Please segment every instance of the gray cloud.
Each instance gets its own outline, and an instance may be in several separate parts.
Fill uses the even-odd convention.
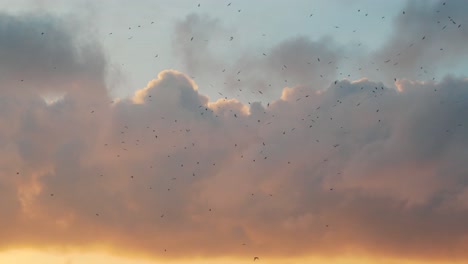
[[[228,35],[230,30],[224,27],[222,23],[219,19],[212,18],[207,15],[190,14],[182,21],[178,21],[175,26],[173,43],[175,55],[181,58],[186,69],[191,73],[196,75],[203,74],[207,72],[212,72],[219,71],[224,62],[220,60],[215,51],[221,45],[226,48],[230,37]]]
[[[468,40],[468,34],[466,30],[468,20],[464,12],[468,7],[466,1],[460,0],[453,1],[410,1],[401,13],[394,20],[394,32],[386,44],[369,57],[373,64],[364,67],[368,77],[382,80],[389,84],[393,82],[393,78],[407,78],[425,80],[430,80],[440,74],[443,69],[451,68],[464,62],[468,51],[465,44]]]
[[[0,207],[5,216],[1,218],[0,244],[3,248],[19,246],[45,247],[49,246],[85,248],[103,244],[120,251],[163,257],[198,256],[249,256],[256,254],[275,256],[319,255],[333,256],[353,250],[357,254],[387,257],[426,259],[466,259],[468,208],[464,199],[468,189],[466,164],[467,149],[468,80],[448,77],[439,82],[399,81],[399,91],[369,80],[332,82],[327,89],[318,91],[313,78],[309,80],[300,66],[294,66],[300,54],[318,51],[327,61],[335,55],[325,45],[300,38],[284,42],[273,49],[265,69],[283,77],[275,65],[291,59],[289,67],[301,84],[283,88],[281,98],[276,98],[269,106],[257,102],[246,105],[234,99],[211,101],[197,90],[196,83],[183,73],[171,70],[162,72],[135,95],[110,104],[105,83],[106,61],[98,46],[84,45],[64,28],[52,30],[38,22],[52,19],[39,17],[32,21],[6,16],[16,30],[0,30],[1,54],[11,62],[0,64],[11,74],[0,80],[0,129]],[[60,74],[45,69],[41,52],[48,53],[52,69],[55,56],[60,57]],[[40,95],[49,91],[66,93],[65,99],[47,105]],[[31,40],[31,46],[18,47],[3,39]],[[19,76],[24,76],[25,90],[16,89]],[[59,46],[40,45],[34,42],[46,41]],[[45,38],[48,33],[57,37]],[[34,60],[27,64],[25,58]]]
[[[318,90],[323,89],[334,79],[343,51],[329,36],[317,41],[313,41],[306,37],[302,36],[286,40],[272,47],[266,47],[262,52],[254,51],[254,47],[246,49],[239,46],[235,30],[226,28],[220,20],[196,14],[191,14],[176,24],[174,42],[174,53],[181,59],[186,70],[195,76],[196,80],[201,79],[204,84],[207,80],[216,84],[219,91],[226,90],[235,98],[245,101],[244,94],[248,91],[251,98],[253,94],[259,95],[259,90],[272,100],[278,96],[284,86],[307,85],[314,87]],[[257,100],[264,100],[260,96]],[[229,40],[232,35],[233,41]]]

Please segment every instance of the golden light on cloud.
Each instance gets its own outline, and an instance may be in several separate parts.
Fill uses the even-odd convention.
[[[327,19],[320,19],[322,28],[332,30],[330,36],[297,35],[297,25],[309,23],[326,12],[283,14],[270,16],[284,21],[281,28],[269,24],[274,32],[260,32],[248,22],[247,30],[235,30],[224,22],[237,26],[250,16],[262,22],[253,12],[264,8],[258,3],[226,3],[222,11],[211,2],[182,11],[189,1],[164,9],[170,2],[147,8],[146,4],[96,3],[96,9],[76,20],[68,15],[0,12],[0,227],[0,264],[46,263],[229,264],[255,263],[286,264],[375,264],[462,263],[468,259],[468,188],[466,158],[468,154],[468,79],[436,72],[447,63],[460,63],[458,53],[468,52],[465,30],[467,3],[455,0],[445,4],[431,1],[426,9],[410,3],[404,8],[408,15],[401,14],[389,19],[370,11],[351,11],[365,24],[394,23],[396,33],[378,47],[361,46],[353,37],[342,44],[343,39],[333,35],[355,36],[364,42],[360,31],[350,32],[351,25],[327,25]],[[112,20],[103,31],[100,18],[111,14]],[[270,14],[281,1],[272,1],[268,6]],[[122,17],[114,15],[114,8],[122,8]],[[161,20],[174,16],[170,27]],[[132,7],[142,11],[130,18]],[[324,2],[313,7],[322,10],[328,3]]]
[[[453,187],[454,182],[445,182],[435,170],[440,163],[428,161],[424,153],[415,147],[414,137],[405,126],[413,126],[413,115],[404,115],[405,119],[392,119],[402,111],[399,107],[385,106],[385,115],[378,112],[375,105],[357,106],[368,90],[376,90],[376,84],[367,80],[353,83],[345,80],[320,94],[304,93],[306,87],[284,88],[283,97],[264,107],[258,103],[247,105],[235,99],[222,99],[212,102],[193,88],[185,75],[175,71],[165,71],[158,80],[149,83],[139,104],[126,99],[110,106],[101,116],[89,111],[72,112],[73,126],[59,126],[49,120],[55,113],[48,105],[39,117],[43,131],[61,129],[67,133],[40,134],[39,145],[28,142],[29,133],[20,143],[19,158],[8,171],[19,179],[9,183],[10,190],[16,190],[21,221],[14,224],[29,231],[17,236],[11,233],[12,245],[35,245],[39,240],[46,245],[68,245],[72,248],[96,243],[117,252],[122,250],[157,260],[162,259],[183,263],[199,257],[204,264],[230,254],[237,264],[258,254],[272,263],[298,262],[297,256],[323,256],[318,260],[308,257],[309,264],[326,260],[332,263],[354,263],[352,258],[328,260],[331,256],[342,256],[351,249],[348,241],[353,241],[352,252],[360,252],[373,261],[380,256],[399,257],[403,256],[419,259],[428,248],[433,249],[433,260],[450,256],[447,247],[435,248],[425,242],[427,237],[434,236],[452,245],[457,253],[452,259],[463,258],[463,242],[438,233],[436,226],[454,212],[463,216],[465,205],[459,201],[465,195],[463,191],[450,198],[456,207],[438,211],[438,218],[425,225],[418,224],[424,217],[417,211],[429,205],[436,193]],[[362,119],[358,112],[344,111],[331,116],[332,109],[341,103],[342,86],[347,88],[352,98],[347,106],[357,108],[374,122],[355,125]],[[421,245],[409,245],[419,258],[413,257],[400,242],[405,240],[406,232],[415,234]],[[378,115],[393,122],[392,137],[381,137]],[[340,136],[342,128],[332,122],[342,122],[357,139],[350,141]],[[454,146],[446,162],[458,164],[461,150]],[[389,89],[379,89],[390,100],[408,100]],[[372,130],[377,141],[356,143],[361,135]],[[424,91],[419,83],[408,83],[414,92]],[[392,231],[395,220],[404,233]],[[21,159],[29,160],[31,165],[22,165]],[[375,209],[384,217],[372,216]],[[398,222],[401,217],[408,217],[408,222]],[[405,146],[397,146],[396,142],[408,142]],[[463,227],[463,222],[456,222],[453,226]],[[456,228],[448,230],[455,237]],[[312,102],[302,104],[298,98]],[[14,167],[24,168],[15,173]]]
[[[42,96],[43,100],[45,101],[47,105],[52,105],[59,102],[64,99],[65,94],[47,94]]]
[[[296,88],[294,87],[284,87],[282,91],[280,99],[285,101],[292,100],[291,95],[293,95]]]
[[[247,264],[253,262],[253,258],[231,258],[227,257],[206,259],[200,258],[185,259],[181,258],[177,260],[163,259],[158,260],[138,257],[121,256],[95,251],[79,251],[67,250],[67,252],[50,250],[40,251],[33,249],[14,249],[0,252],[0,263],[28,264],[32,263],[43,264],[98,264],[102,263],[115,264],[161,264],[165,263],[174,264],[214,264],[218,263],[231,264]],[[258,263],[281,264],[298,264],[302,263],[319,264],[420,264],[463,264],[466,262],[456,261],[433,261],[429,260],[421,261],[416,261],[408,259],[391,259],[381,258],[349,257],[323,258],[312,257],[290,258],[278,258],[276,259],[264,257],[259,257]]]
[[[395,81],[395,85],[397,89],[399,92],[403,92],[404,91],[403,87],[404,83],[404,80],[399,80],[399,79]]]
[[[42,264],[86,264],[84,263],[93,264],[105,263],[114,264],[156,264],[163,263],[142,259],[113,256],[109,254],[94,252],[90,252],[74,251],[66,253],[60,252],[56,252],[52,250],[44,251],[40,251],[32,249],[18,249],[14,250],[11,250],[0,252],[0,262],[4,263],[27,264],[31,263]]]

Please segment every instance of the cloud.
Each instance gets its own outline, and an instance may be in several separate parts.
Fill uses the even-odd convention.
[[[394,78],[404,78],[430,80],[437,77],[441,74],[446,74],[443,69],[452,68],[461,64],[466,60],[467,48],[464,44],[468,39],[468,34],[465,28],[468,22],[463,10],[467,9],[467,2],[460,0],[454,1],[435,1],[428,3],[428,1],[409,1],[403,11],[394,20],[394,31],[384,46],[379,49],[370,56],[371,65],[366,68],[366,73],[369,77],[382,80],[391,85]]]
[[[276,96],[281,93],[282,87],[287,86],[306,85],[317,90],[325,89],[329,83],[335,80],[336,68],[340,60],[339,56],[341,52],[337,46],[333,44],[333,39],[329,37],[317,41],[313,41],[306,37],[299,36],[295,38],[286,40],[265,51],[265,53],[255,55],[248,52],[238,60],[234,65],[233,69],[239,69],[240,73],[231,71],[226,78],[227,89],[235,90],[238,94],[240,88],[245,88],[256,93],[264,92],[272,96]]]
[[[11,21],[0,29],[1,66],[8,75],[0,79],[0,125],[0,184],[2,213],[0,235],[0,247],[107,247],[116,251],[170,258],[187,257],[250,256],[254,255],[288,257],[301,255],[330,256],[353,254],[368,256],[425,259],[467,259],[468,211],[464,199],[467,189],[465,160],[467,148],[468,80],[448,77],[439,82],[418,82],[400,79],[401,92],[369,79],[330,82],[327,89],[318,89],[293,62],[298,59],[292,50],[308,52],[313,49],[334,56],[324,45],[300,38],[284,42],[272,50],[271,71],[275,71],[275,62],[292,59],[287,68],[298,74],[301,85],[289,85],[282,90],[282,97],[267,105],[254,102],[247,104],[231,98],[212,101],[198,90],[196,82],[184,73],[173,70],[165,70],[131,97],[109,103],[105,81],[107,61],[98,45],[92,42],[83,44],[75,34],[67,34],[68,29],[57,26],[62,21],[47,17],[24,18],[1,15],[0,21]],[[64,99],[48,105],[42,98],[44,92],[64,93]],[[24,46],[12,45],[15,39]]]
[[[328,36],[314,42],[307,37],[303,36],[287,39],[272,47],[264,47],[261,51],[254,47],[243,48],[239,43],[241,36],[234,30],[224,26],[221,20],[212,18],[206,15],[191,14],[176,24],[173,42],[175,55],[182,61],[185,70],[202,82],[216,83],[219,90],[225,90],[233,96],[240,100],[245,101],[243,89],[258,95],[265,93],[263,97],[257,97],[262,101],[265,96],[272,100],[277,98],[284,86],[305,85],[311,86],[318,90],[325,89],[330,82],[334,80],[343,50]]]

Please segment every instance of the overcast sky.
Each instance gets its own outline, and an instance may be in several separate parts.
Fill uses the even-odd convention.
[[[435,1],[308,0],[274,1],[259,0],[159,1],[0,0],[0,253],[0,263],[74,263],[148,264],[167,263],[334,263],[463,263],[468,261],[468,120],[468,30],[468,2],[463,0]]]

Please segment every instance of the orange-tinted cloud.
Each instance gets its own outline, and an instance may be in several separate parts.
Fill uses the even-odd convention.
[[[84,248],[102,247],[131,253],[174,258],[181,257],[260,256],[281,257],[356,255],[422,259],[467,259],[468,215],[466,197],[467,116],[468,80],[449,78],[437,83],[401,82],[401,92],[368,80],[335,82],[319,94],[310,84],[283,89],[283,96],[266,106],[256,102],[247,105],[229,98],[213,102],[198,90],[194,81],[183,73],[173,70],[164,71],[133,97],[110,103],[105,84],[106,61],[96,44],[80,46],[74,36],[63,36],[67,41],[54,42],[66,29],[41,35],[39,30],[24,31],[23,20],[3,15],[1,19],[12,20],[13,31],[0,28],[0,49],[11,55],[8,78],[0,79],[2,107],[0,114],[0,209],[2,213],[0,235],[0,247],[61,247]],[[50,71],[41,64],[42,57],[26,64],[25,57],[50,52]],[[63,100],[47,104],[42,98],[45,92],[64,94]],[[32,41],[29,47],[12,47],[5,43],[16,38]],[[54,66],[63,57],[68,58],[60,68]],[[55,52],[42,42],[58,45]],[[43,18],[34,18],[28,25],[34,25]]]

